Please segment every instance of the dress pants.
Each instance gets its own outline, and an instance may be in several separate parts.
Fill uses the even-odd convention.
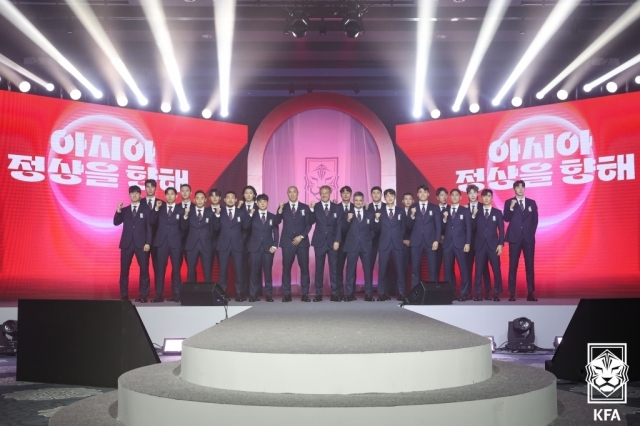
[[[326,242],[322,247],[314,247],[315,255],[315,279],[316,295],[322,295],[323,290],[324,268],[326,258],[328,257],[329,263],[329,273],[331,289],[331,294],[333,295],[338,294],[337,277],[337,264],[338,252],[328,245],[330,244]]]
[[[411,246],[412,283],[412,288],[415,288],[419,283],[421,279],[421,268],[422,254],[425,254],[427,260],[429,275],[429,281],[438,281],[439,275],[439,267],[437,266],[438,258],[438,251],[433,251],[432,246],[423,241],[420,246]]]
[[[219,266],[219,283],[226,294],[228,283],[228,279],[229,259],[233,260],[234,269],[236,277],[236,294],[246,294],[246,289],[244,288],[243,273],[243,263],[244,251],[234,251],[230,243],[229,246],[226,250],[218,250]]]
[[[164,285],[168,263],[170,259],[172,269],[171,278],[172,288],[172,294],[176,295],[180,293],[181,277],[182,253],[182,247],[173,248],[167,243],[155,248],[157,248],[157,260],[158,264],[155,277],[155,289],[156,295],[162,295],[164,291]]]
[[[251,297],[257,297],[259,294],[259,290],[262,286],[261,279],[261,271],[264,275],[266,296],[272,296],[273,287],[272,278],[272,271],[274,254],[267,251],[262,248],[256,252],[250,252],[251,271],[250,286],[250,291],[249,293]]]
[[[478,270],[477,261],[478,257],[476,248],[474,246],[470,251],[466,253],[467,261],[468,275],[471,282],[475,284],[474,275],[474,263],[476,266],[476,274]],[[489,256],[485,256],[485,264],[482,270],[482,279],[484,283],[485,294],[489,294],[491,291],[491,277],[489,272],[488,257]],[[477,286],[474,291],[479,292]]]
[[[345,283],[344,277],[345,273],[345,266],[347,258],[347,253],[344,251],[342,243],[337,252],[337,262],[336,285],[336,294],[345,294],[344,282]],[[334,295],[333,288],[332,289],[332,295]],[[342,241],[345,241],[344,235]]]
[[[196,273],[198,258],[201,261],[203,270],[204,280],[206,282],[211,282],[211,265],[213,252],[204,250],[201,244],[200,240],[198,240],[194,248],[190,250],[186,250],[187,267],[188,269],[187,281],[192,283],[197,281],[197,271]]]
[[[283,291],[284,295],[291,295],[291,269],[296,256],[301,272],[300,280],[302,295],[308,295],[309,293],[310,282],[309,263],[309,247],[293,246],[282,248],[283,263],[282,282]]]
[[[508,284],[510,293],[515,293],[516,289],[516,277],[521,251],[524,255],[526,278],[528,292],[531,293],[535,291],[534,276],[534,265],[535,243],[527,243],[523,238],[519,242],[513,243],[509,242],[509,280]]]
[[[391,258],[393,258],[393,262],[396,267],[397,272],[396,287],[398,292],[403,294],[404,280],[405,276],[402,270],[403,260],[402,248],[398,249],[394,248],[390,245],[386,250],[380,250],[379,255],[379,273],[378,294],[388,294],[391,284],[388,279],[389,262]]]
[[[121,296],[128,296],[129,273],[131,264],[134,256],[135,255],[140,270],[139,283],[139,289],[141,297],[148,297],[150,287],[149,266],[149,257],[147,252],[145,252],[143,248],[138,248],[132,243],[128,248],[121,249],[120,266],[120,288]]]
[[[486,244],[481,248],[476,250],[476,266],[475,287],[475,291],[477,294],[481,294],[482,288],[482,279],[485,278],[485,289],[485,294],[490,294],[491,290],[490,281],[486,279],[486,276],[490,274],[488,270],[490,263],[493,272],[495,285],[494,290],[494,294],[501,294],[503,285],[501,271],[500,258],[494,250],[491,250]],[[489,286],[487,289],[487,281],[489,281]]]
[[[455,287],[455,282],[456,282],[454,270],[454,259],[457,261],[462,281],[461,285],[460,294],[465,295],[469,295],[471,291],[471,286],[468,274],[468,268],[466,264],[466,254],[462,248],[456,248],[453,243],[448,247],[444,247],[443,253],[444,263],[445,280],[451,283]]]
[[[373,292],[373,279],[372,281],[373,269],[370,263],[371,257],[370,253],[363,251],[361,247],[358,251],[345,253],[347,257],[346,292],[347,295],[354,295],[356,286],[356,281],[357,271],[356,273],[358,257],[360,259],[364,273],[365,287],[365,294],[368,296],[372,296]]]

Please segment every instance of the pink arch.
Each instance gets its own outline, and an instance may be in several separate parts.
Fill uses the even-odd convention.
[[[361,123],[371,134],[377,145],[381,159],[381,187],[386,188],[396,188],[396,164],[395,151],[388,132],[378,117],[369,109],[362,104],[346,96],[332,93],[311,93],[295,97],[278,106],[266,116],[257,129],[250,144],[248,155],[248,184],[254,186],[259,194],[263,190],[263,157],[269,140],[278,127],[291,117],[301,112],[314,109],[334,109],[350,115]]]

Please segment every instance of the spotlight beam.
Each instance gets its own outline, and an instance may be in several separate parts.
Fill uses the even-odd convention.
[[[1,54],[0,55],[0,63],[1,63],[19,73],[47,89],[48,90],[52,89],[53,84],[45,81],[29,71],[19,65],[8,58]]]
[[[133,92],[138,100],[142,105],[146,105],[148,102],[146,98],[142,93],[110,40],[100,22],[88,3],[82,3],[78,0],[65,0],[68,5],[73,11],[97,44],[109,59],[114,67]]]
[[[182,84],[180,72],[175,55],[164,11],[159,0],[145,0],[140,3],[146,16],[158,48],[162,57],[164,64],[177,96],[182,110],[189,111],[189,106],[184,89]]]
[[[598,51],[628,27],[640,17],[640,2],[636,2],[630,7],[610,26],[570,64],[546,86],[536,95],[540,99],[591,57]]]
[[[417,40],[415,87],[413,111],[413,115],[417,118],[421,115],[423,106],[429,54],[433,35],[433,24],[432,20],[435,16],[435,0],[418,0],[418,17]]]
[[[235,12],[236,0],[214,0],[214,11],[218,64],[220,99],[220,116],[227,117],[229,113],[230,91],[230,77],[233,39],[234,35]]]
[[[495,106],[499,105],[502,99],[539,53],[577,6],[581,0],[559,0],[554,8],[536,35],[534,39],[520,60],[503,86],[491,103]]]
[[[459,111],[461,105],[486,52],[493,38],[510,3],[510,0],[491,0],[490,4],[488,8],[477,40],[460,88],[453,106],[453,111]]]
[[[639,63],[640,63],[640,53],[638,55],[609,72],[593,81],[585,85],[585,91],[588,86],[589,90],[588,91],[597,86],[626,70]]]
[[[0,0],[0,13],[10,22],[11,22],[31,40],[48,54],[68,72],[72,75],[90,91],[94,97],[99,98],[103,96],[102,92],[99,90],[84,77],[66,58],[44,36],[9,0]]]

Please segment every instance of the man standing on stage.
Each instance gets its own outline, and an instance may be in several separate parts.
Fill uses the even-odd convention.
[[[429,190],[426,185],[420,185],[417,192],[418,202],[411,207],[411,214],[408,219],[407,223],[407,227],[410,231],[409,236],[411,255],[412,275],[412,288],[418,285],[421,280],[421,265],[423,253],[425,255],[427,262],[429,274],[429,281],[438,281],[437,254],[439,248],[443,225],[442,220],[442,214],[438,206],[428,202]]]
[[[197,265],[199,258],[202,265],[204,278],[205,282],[211,282],[211,273],[213,230],[213,212],[205,207],[206,197],[204,191],[198,190],[195,194],[195,206],[187,207],[184,211],[181,222],[181,227],[183,232],[187,232],[185,247],[185,254],[188,271],[187,282],[197,282]]]
[[[341,244],[337,253],[337,276],[336,278],[338,294],[336,302],[344,300],[344,275],[345,263],[347,255],[344,251],[343,243]],[[342,202],[338,204],[342,211],[343,219],[349,212],[353,212],[354,205],[351,201],[352,190],[350,186],[345,186],[340,189],[340,192]],[[341,229],[341,241],[345,241],[347,229]]]
[[[504,224],[502,212],[498,209],[492,207],[493,191],[485,188],[482,192],[482,199],[483,203],[479,210],[474,208],[472,215],[472,224],[475,234],[476,265],[475,284],[475,291],[476,295],[474,301],[482,301],[482,278],[488,274],[488,263],[490,263],[493,271],[495,284],[493,300],[500,301],[499,296],[502,291],[502,280],[499,257],[502,253],[504,242]],[[487,289],[485,280],[485,296],[490,295],[491,287]]]
[[[374,186],[370,191],[372,202],[365,206],[367,210],[373,213],[381,212],[384,208],[384,204],[382,201],[382,189],[378,186]],[[375,265],[379,250],[378,249],[379,245],[380,233],[373,235],[371,256],[370,267],[372,268],[372,272]],[[380,272],[378,269],[378,282],[380,282]]]
[[[257,209],[250,212],[251,236],[248,246],[251,257],[250,261],[251,267],[250,290],[250,302],[260,301],[258,291],[261,286],[260,277],[261,270],[265,279],[266,302],[273,302],[272,294],[273,290],[272,279],[272,270],[274,254],[277,248],[279,239],[279,222],[277,216],[267,211],[268,205],[268,197],[265,193],[257,196]]]
[[[504,221],[509,223],[506,235],[506,240],[509,244],[509,288],[510,296],[509,301],[515,301],[516,283],[516,277],[521,251],[524,255],[526,276],[528,293],[527,297],[527,301],[537,301],[534,295],[535,288],[534,277],[535,234],[538,226],[538,208],[535,201],[524,196],[525,192],[525,182],[522,180],[516,180],[513,185],[515,196],[516,197],[506,200],[504,210]]]
[[[180,188],[181,202],[183,210],[185,210],[191,206],[192,202],[190,201],[191,189],[190,185],[188,184],[182,184]]]
[[[216,210],[220,209],[221,193],[219,189],[215,188],[209,190],[210,209],[215,216]],[[212,244],[212,254],[211,261],[212,271],[211,275],[213,281],[213,273],[214,265],[216,257],[219,265],[220,259],[218,253],[217,247],[218,233],[214,229]]]
[[[450,212],[450,208],[447,204],[448,195],[448,191],[443,187],[441,187],[436,190],[436,195],[438,202],[438,206],[440,210],[441,217],[444,217],[444,212]],[[439,281],[440,273],[443,267],[443,253],[444,245],[443,247],[445,227],[442,225],[441,231],[440,244],[436,253],[436,276]],[[453,274],[454,280],[452,283],[455,289],[456,284],[455,281],[455,276]],[[446,276],[446,272],[442,275]]]
[[[332,189],[328,186],[323,186],[319,189],[321,200],[319,203],[311,202],[310,207],[312,213],[310,217],[310,224],[315,226],[311,244],[313,245],[315,254],[315,280],[316,294],[313,301],[318,302],[322,301],[322,291],[324,275],[324,267],[326,258],[328,257],[329,265],[331,292],[331,301],[339,301],[339,292],[337,284],[337,264],[338,250],[341,244],[342,230],[342,210],[339,205],[331,202],[331,195]],[[355,300],[355,296],[349,293],[346,297],[350,300]]]
[[[408,270],[411,260],[411,252],[410,243],[411,229],[408,225],[408,220],[405,234],[403,238],[403,268],[405,275],[405,279],[409,279],[410,283],[412,280],[412,272]],[[406,192],[403,196],[402,202],[404,207],[405,214],[408,219],[411,215],[411,207],[414,202],[412,194],[410,192]],[[405,287],[406,290],[406,284]]]
[[[362,265],[365,283],[365,301],[370,302],[374,302],[373,293],[373,280],[372,275],[373,269],[370,263],[371,259],[372,241],[373,237],[379,230],[380,223],[375,221],[375,216],[373,212],[363,208],[364,200],[364,196],[362,192],[356,192],[354,195],[354,209],[343,215],[343,228],[346,232],[346,236],[343,244],[345,252],[347,255],[347,267],[346,284],[347,294],[353,295],[355,293],[356,269],[359,257]],[[347,298],[346,301],[356,300],[354,296],[353,298]]]
[[[224,200],[225,205],[224,209],[218,210],[215,216],[214,225],[214,231],[218,233],[217,247],[219,259],[220,275],[219,283],[225,292],[227,291],[229,259],[233,259],[234,268],[236,276],[236,301],[241,302],[246,301],[247,290],[244,286],[245,281],[243,276],[244,270],[242,262],[245,250],[244,243],[245,230],[251,226],[250,217],[244,209],[236,207],[236,195],[234,191],[227,191]]]
[[[466,254],[470,249],[472,230],[471,214],[468,209],[459,204],[462,193],[456,188],[451,190],[450,195],[451,199],[450,212],[444,212],[443,221],[445,225],[445,232],[443,245],[445,280],[453,284],[455,282],[454,275],[454,259],[457,261],[461,277],[461,287],[459,301],[464,301],[470,298],[471,287],[466,262]]]
[[[287,193],[289,200],[287,203],[281,203],[277,212],[278,220],[283,223],[283,227],[280,240],[280,246],[282,250],[283,263],[282,282],[283,291],[284,295],[283,302],[291,302],[291,269],[296,256],[301,272],[300,280],[302,296],[301,301],[306,302],[310,302],[309,295],[310,279],[309,272],[309,243],[308,236],[311,226],[310,221],[311,211],[307,205],[298,201],[298,189],[294,186],[289,186]]]
[[[395,206],[396,196],[395,190],[391,189],[387,189],[383,192],[386,203],[385,208],[375,214],[375,221],[380,223],[379,254],[379,264],[378,301],[390,300],[389,293],[390,282],[387,276],[387,270],[390,258],[393,258],[394,265],[397,273],[397,300],[401,301],[405,299],[404,292],[405,276],[402,270],[403,261],[402,258],[404,245],[403,240],[406,229],[406,216],[402,207],[398,208]]]
[[[475,222],[476,213],[479,211],[483,203],[478,203],[478,187],[472,184],[467,186],[466,192],[469,200],[468,208],[472,215],[472,222]],[[476,234],[476,228],[475,223],[472,223],[472,236],[470,249],[467,253],[467,263],[469,279],[472,284],[474,283],[473,274],[473,269],[474,263],[477,259],[475,246]],[[485,300],[491,300],[491,282],[488,265],[488,264],[481,269],[483,272],[483,277],[485,292]],[[475,270],[479,270],[477,266]]]
[[[248,244],[251,237],[251,228],[243,229],[244,249],[242,264],[243,274],[243,281],[242,286],[245,290],[249,290],[249,283],[251,274],[250,259],[250,253],[248,249]],[[257,192],[253,186],[249,185],[244,187],[243,192],[242,200],[239,201],[238,208],[243,209],[248,215],[257,208],[256,202]],[[259,289],[259,294],[262,294],[261,287]]]
[[[162,204],[162,201],[155,197],[157,184],[155,179],[146,179],[145,182],[145,186],[146,198],[142,201],[143,206],[143,210],[147,209],[150,216],[156,205],[156,201],[160,201]],[[151,248],[149,252],[150,257],[151,261],[150,263],[152,267],[154,272],[155,277],[158,273],[158,268],[157,261],[158,257],[157,252],[157,248],[152,244]],[[152,240],[154,242],[157,231],[157,224],[152,224]]]
[[[157,199],[155,207],[151,212],[151,223],[157,227],[157,232],[152,244],[156,248],[158,258],[157,260],[158,266],[155,277],[155,287],[156,297],[150,301],[155,303],[163,302],[164,283],[168,261],[170,258],[172,269],[171,279],[172,287],[172,296],[169,300],[175,302],[179,302],[181,279],[180,273],[182,262],[182,236],[180,224],[180,217],[185,214],[181,204],[175,204],[177,192],[174,187],[168,187],[165,191],[165,195],[167,200],[165,204]]]
[[[135,185],[129,187],[129,192],[131,204],[123,209],[123,202],[119,204],[113,220],[114,226],[123,225],[123,229],[119,246],[121,250],[120,263],[120,290],[122,300],[128,300],[129,271],[134,255],[139,266],[140,272],[139,284],[140,296],[135,302],[146,303],[149,292],[150,282],[148,265],[149,261],[148,253],[152,240],[151,224],[149,214],[146,210],[141,211],[141,190],[139,186]]]

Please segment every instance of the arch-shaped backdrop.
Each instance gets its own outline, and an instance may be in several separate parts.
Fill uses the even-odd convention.
[[[381,168],[381,188],[396,188],[396,159],[394,147],[388,132],[378,117],[369,109],[361,103],[343,95],[331,93],[311,93],[295,97],[283,103],[270,112],[260,124],[253,137],[249,148],[248,157],[247,180],[248,184],[253,185],[260,194],[263,190],[263,159],[269,140],[274,133],[285,121],[299,113],[316,109],[330,109],[339,111],[349,115],[361,123],[371,134],[378,148]]]

